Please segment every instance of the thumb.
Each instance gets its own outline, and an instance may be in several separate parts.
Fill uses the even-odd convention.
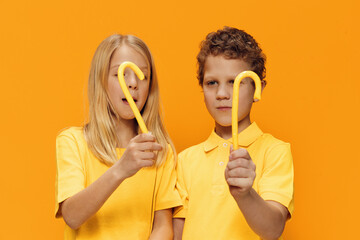
[[[225,170],[224,175],[225,173],[225,179],[229,178],[228,177],[228,167],[226,167]]]
[[[229,161],[232,161],[232,152],[234,151],[233,146],[234,145],[230,145],[230,150],[229,157]]]

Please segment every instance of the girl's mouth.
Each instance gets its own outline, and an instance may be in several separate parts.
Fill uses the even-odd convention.
[[[129,104],[126,98],[122,98],[122,102],[125,104],[129,105]],[[136,104],[137,100],[138,99],[133,99]]]

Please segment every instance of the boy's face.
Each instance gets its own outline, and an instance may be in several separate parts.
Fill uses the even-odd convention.
[[[233,86],[234,81],[237,75],[243,71],[251,70],[250,65],[241,59],[227,59],[222,55],[215,56],[209,55],[206,60],[204,67],[204,73],[203,90],[206,107],[216,123],[224,127],[232,126],[231,117],[232,104]],[[249,118],[250,111],[252,106],[254,93],[255,89],[250,78],[246,78],[241,81],[239,92],[239,101],[238,122]]]

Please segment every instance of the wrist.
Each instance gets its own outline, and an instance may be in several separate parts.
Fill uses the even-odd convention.
[[[235,197],[237,201],[239,201],[243,202],[251,200],[251,199],[253,195],[253,191],[256,191],[252,188],[250,189],[249,190],[245,192],[239,193],[235,196],[233,197]]]
[[[114,180],[119,184],[123,182],[126,178],[126,176],[120,168],[116,162],[109,170],[111,171],[111,174]]]

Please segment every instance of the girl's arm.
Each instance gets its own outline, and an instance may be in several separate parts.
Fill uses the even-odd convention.
[[[78,193],[67,199],[61,203],[59,208],[59,212],[68,226],[73,229],[77,229],[87,220],[98,211],[105,202],[115,190],[125,179],[124,175],[119,172],[116,165],[114,165],[99,178],[89,186]]]
[[[174,218],[173,221],[173,228],[174,236],[174,240],[181,240],[182,238],[183,229],[185,220],[184,218]]]
[[[158,151],[162,149],[161,145],[155,142],[155,138],[149,134],[142,134],[132,138],[122,157],[100,177],[94,182],[86,188],[62,202],[59,209],[59,214],[62,215],[67,225],[73,229],[77,229],[87,220],[98,211],[105,202],[121,183],[127,178],[132,176],[143,167],[147,167],[153,165],[156,154],[152,151]]]
[[[171,240],[173,239],[172,218],[172,209],[165,209],[163,210],[155,211],[153,229],[150,237],[149,240]]]

